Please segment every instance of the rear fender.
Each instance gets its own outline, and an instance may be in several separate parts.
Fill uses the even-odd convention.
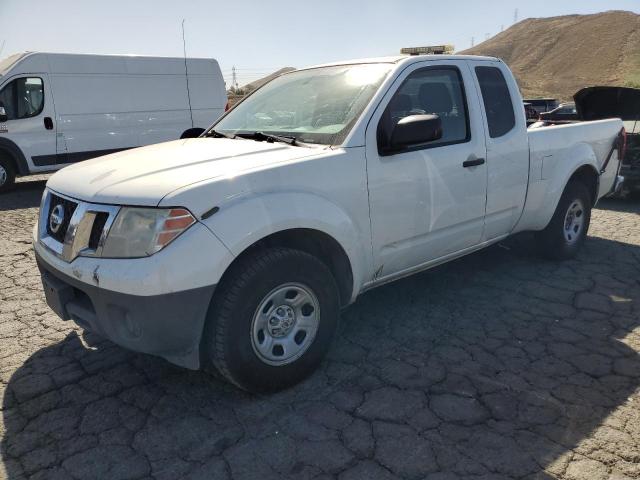
[[[587,167],[593,171],[599,184],[600,179],[596,154],[588,143],[578,143],[569,148],[556,153],[552,155],[532,154],[530,169],[530,183],[523,214],[513,233],[528,230],[542,230],[549,224],[567,184],[574,174],[583,167]],[[612,163],[618,164],[612,158]]]

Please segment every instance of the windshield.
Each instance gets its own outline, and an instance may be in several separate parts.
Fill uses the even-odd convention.
[[[375,93],[391,68],[390,64],[359,64],[353,65],[325,67],[294,72],[278,77],[255,92],[232,110],[213,127],[214,131],[227,135],[239,135],[259,132],[291,137],[301,142],[333,145],[342,143],[355,122]]]

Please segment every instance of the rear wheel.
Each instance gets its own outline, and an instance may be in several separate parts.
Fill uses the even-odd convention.
[[[15,180],[15,172],[11,163],[6,157],[0,157],[0,193],[6,192],[12,188],[14,184]]]
[[[329,269],[318,259],[304,252],[286,248],[273,248],[257,251],[248,255],[231,268],[216,292],[208,316],[203,339],[204,364],[214,367],[228,380],[243,389],[254,392],[279,390],[295,384],[313,372],[324,357],[337,326],[339,314],[339,295],[336,283]]]
[[[550,223],[545,229],[537,234],[539,245],[543,254],[549,258],[560,260],[573,258],[584,243],[590,223],[591,211],[591,198],[585,185],[577,181],[571,181],[565,189]]]

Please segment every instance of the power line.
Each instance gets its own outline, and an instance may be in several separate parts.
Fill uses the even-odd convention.
[[[231,83],[233,87],[237,89],[238,87],[237,75],[235,66],[233,66],[232,69],[232,81]]]

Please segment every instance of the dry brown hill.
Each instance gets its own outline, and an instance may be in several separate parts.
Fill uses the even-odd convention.
[[[524,20],[485,42],[461,53],[494,56],[501,58],[511,67],[517,77],[524,96],[550,96],[568,100],[579,88],[589,85],[640,85],[640,15],[631,12],[611,11],[603,13],[590,15],[578,15]]]

